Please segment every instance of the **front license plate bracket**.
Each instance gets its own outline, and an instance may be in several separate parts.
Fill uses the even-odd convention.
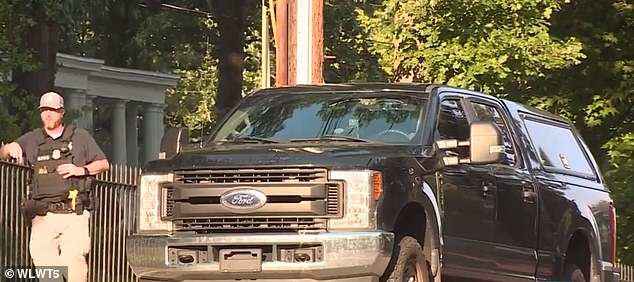
[[[243,273],[248,272],[261,272],[262,262],[262,249],[252,248],[250,249],[221,249],[219,253],[219,260],[220,268],[221,272],[226,273],[234,273],[239,272]]]

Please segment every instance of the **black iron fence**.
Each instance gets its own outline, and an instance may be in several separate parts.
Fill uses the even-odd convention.
[[[114,166],[107,172],[99,175],[95,193],[96,204],[95,209],[91,215],[91,234],[92,244],[91,251],[88,257],[88,282],[130,282],[137,281],[127,263],[125,252],[125,238],[134,231],[134,213],[136,206],[135,188],[139,172],[137,168],[118,166]],[[12,163],[0,161],[0,266],[8,268],[26,268],[33,267],[28,248],[30,232],[29,223],[20,212],[20,205],[26,196],[27,184],[31,173],[30,168]]]

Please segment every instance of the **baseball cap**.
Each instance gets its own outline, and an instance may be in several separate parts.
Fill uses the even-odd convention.
[[[47,92],[41,96],[39,107],[40,108],[46,107],[49,108],[57,109],[64,108],[64,102],[63,97],[59,94],[55,92]]]

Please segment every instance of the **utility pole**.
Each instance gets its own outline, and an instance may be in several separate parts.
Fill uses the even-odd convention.
[[[312,21],[311,25],[312,29],[311,33],[312,37],[311,41],[312,45],[311,50],[312,54],[311,59],[311,84],[324,84],[323,69],[324,56],[323,39],[323,0],[314,0],[312,1],[308,0],[312,5],[311,9]]]
[[[277,26],[275,27],[277,31],[276,45],[276,86],[284,86],[288,85],[288,21],[288,4],[287,0],[276,0],[276,17]]]
[[[268,0],[262,0],[261,30],[262,34],[261,51],[261,75],[262,73],[261,82],[261,88],[266,88],[270,87],[270,66],[269,43],[269,36],[268,29],[269,29],[267,8],[266,1]]]
[[[323,0],[277,0],[276,5],[277,32],[276,45],[276,86],[287,86],[299,84],[319,84],[323,82]]]

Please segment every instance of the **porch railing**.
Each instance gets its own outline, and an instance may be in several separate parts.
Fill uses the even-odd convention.
[[[634,266],[622,264],[617,263],[617,267],[619,268],[620,274],[621,275],[620,280],[623,282],[629,282],[634,281]]]

